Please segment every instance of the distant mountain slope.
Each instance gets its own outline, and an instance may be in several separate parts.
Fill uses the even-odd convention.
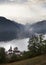
[[[38,21],[37,23],[30,25],[29,26],[29,32],[30,30],[35,33],[46,34],[46,20],[42,20],[44,21]]]
[[[40,21],[37,22],[37,23],[30,25],[31,24],[25,25],[23,25],[13,21],[5,18],[6,17],[0,17],[0,41],[9,41],[14,39],[18,39],[22,38],[20,39],[25,38],[31,37],[31,35],[34,35],[36,33],[41,33],[39,34],[43,33],[41,34],[46,34],[46,20]]]
[[[0,41],[6,41],[11,40],[17,38],[21,38],[21,35],[23,39],[23,35],[22,34],[24,30],[24,25],[17,23],[13,21],[7,19],[3,17],[0,17]]]

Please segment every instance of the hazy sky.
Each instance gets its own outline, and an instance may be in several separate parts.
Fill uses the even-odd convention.
[[[46,20],[46,0],[0,0],[0,16],[3,16],[9,19],[14,20],[15,20],[20,23],[24,23],[23,24],[31,22],[32,23],[36,22],[40,20]]]

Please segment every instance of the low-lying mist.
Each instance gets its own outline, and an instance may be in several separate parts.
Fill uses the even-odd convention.
[[[14,48],[15,47],[19,47],[17,48],[21,51],[25,51],[23,50],[27,51],[28,50],[27,45],[28,47],[28,42],[29,38],[24,38],[26,39],[15,39],[11,41],[7,42],[0,42],[0,47],[4,47],[7,51],[10,47],[11,45],[13,50]]]

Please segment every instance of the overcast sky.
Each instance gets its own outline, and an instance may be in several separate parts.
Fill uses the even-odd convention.
[[[33,23],[41,20],[46,20],[46,0],[0,0],[0,16],[3,16],[9,19],[14,20],[20,23],[25,24],[31,22],[29,23]]]

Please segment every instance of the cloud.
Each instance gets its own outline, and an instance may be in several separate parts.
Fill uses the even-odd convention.
[[[30,0],[26,1],[31,5],[34,4],[35,5],[46,6],[46,0]]]
[[[18,4],[27,2],[29,0],[0,0],[0,3],[4,3],[2,4],[7,3],[18,3]]]
[[[46,0],[0,0],[0,3],[30,3],[28,2],[38,4],[44,4],[42,5],[46,4]]]
[[[2,4],[4,5],[0,5],[0,15],[3,16],[7,17],[7,18],[15,20],[21,23],[25,23],[24,24],[29,22],[33,23],[40,20],[44,20],[45,19],[46,21],[46,0],[0,0],[0,4],[1,2],[4,3],[9,3],[9,4],[10,5],[5,4],[7,5]],[[12,4],[14,5],[10,4],[10,3],[14,3]]]
[[[46,0],[0,0],[0,4],[2,4],[7,3],[5,4],[10,3],[8,4],[12,3],[15,4],[13,3],[18,4],[24,4],[24,3],[32,5],[33,4],[37,4],[41,6],[42,5],[44,7],[46,7]]]

